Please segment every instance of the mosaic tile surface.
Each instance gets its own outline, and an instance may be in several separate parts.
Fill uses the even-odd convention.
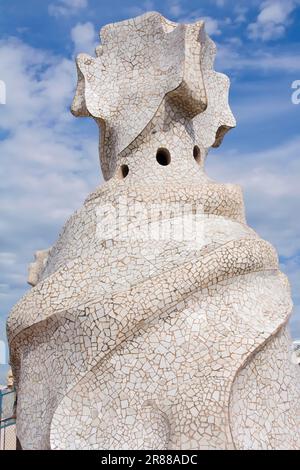
[[[94,58],[81,53],[77,59],[78,85],[71,112],[78,116],[91,116],[100,127],[100,162],[106,182],[89,195],[81,208],[67,221],[57,242],[51,249],[37,252],[29,271],[29,282],[33,287],[12,310],[7,326],[13,370],[18,393],[17,416],[17,434],[23,449],[300,449],[300,370],[291,360],[292,350],[287,325],[292,308],[288,280],[279,270],[276,251],[246,225],[242,193],[238,186],[213,182],[203,171],[209,148],[220,145],[226,132],[236,125],[228,103],[229,79],[213,70],[215,45],[207,35],[202,21],[190,25],[174,24],[155,12],[140,17],[106,26],[101,31],[101,43]]]

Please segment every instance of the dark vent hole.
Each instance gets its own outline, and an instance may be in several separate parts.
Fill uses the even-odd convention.
[[[201,162],[201,154],[200,149],[197,145],[195,147],[194,145],[193,151],[193,155],[195,160],[199,165]]]
[[[129,172],[129,168],[128,165],[124,164],[122,166],[121,164],[120,171],[120,175],[121,179],[125,179],[127,176]]]
[[[166,166],[170,164],[171,160],[170,152],[167,149],[163,148],[159,148],[156,155],[156,159],[159,164],[163,166]]]

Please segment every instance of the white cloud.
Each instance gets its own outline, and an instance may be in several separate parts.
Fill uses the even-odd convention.
[[[246,17],[248,10],[247,6],[239,4],[236,4],[234,8],[235,19],[234,18],[235,23],[242,23],[246,22]]]
[[[15,253],[5,252],[0,252],[0,268],[5,269],[5,267],[10,265],[14,264],[16,259],[16,255]],[[1,284],[2,286],[4,285],[2,284]]]
[[[63,111],[66,105],[68,95],[72,93],[76,76],[73,63],[66,59],[56,57],[46,52],[31,47],[16,39],[10,39],[6,41],[0,41],[0,52],[1,74],[6,84],[7,92],[7,105],[1,109],[0,120],[0,129],[14,132],[34,120],[41,123],[47,122],[57,112],[57,120],[63,120],[67,117]]]
[[[226,0],[215,0],[216,5],[219,7],[224,7],[226,2]]]
[[[150,11],[154,11],[155,10],[155,6],[153,1],[151,0],[145,0],[139,5],[141,6],[136,6],[126,7],[125,10],[129,17],[130,16],[138,16]]]
[[[234,39],[226,43],[218,44],[218,51],[216,59],[217,68],[222,71],[245,71],[249,69],[266,72],[285,72],[287,73],[300,72],[300,56],[293,53],[293,50],[286,51],[277,48],[272,50],[260,49],[251,49],[247,51],[241,49],[239,38]]]
[[[205,28],[207,33],[211,36],[216,36],[221,34],[221,30],[220,28],[221,22],[218,20],[209,16],[205,16],[198,10],[191,13],[183,15],[175,19],[180,23],[187,23],[185,24],[191,23],[202,20],[205,21]],[[228,22],[225,18],[224,23]]]
[[[74,50],[75,54],[83,52],[85,53],[94,54],[95,48],[97,44],[97,36],[94,25],[90,21],[85,23],[79,23],[74,26],[71,31],[71,36],[74,46]]]
[[[0,134],[1,176],[0,180],[1,204],[0,230],[3,238],[0,256],[0,285],[1,310],[0,325],[3,317],[26,290],[27,266],[32,261],[34,251],[48,247],[55,242],[58,232],[70,214],[81,205],[88,193],[101,181],[100,170],[98,163],[98,131],[92,120],[88,122],[73,117],[69,111],[73,96],[77,77],[74,61],[29,46],[15,39],[0,40],[0,52],[1,74],[7,85],[7,105],[0,107]]]
[[[248,34],[251,39],[255,40],[259,39],[263,41],[270,40],[274,40],[284,36],[287,27],[291,21],[290,15],[295,9],[299,3],[299,0],[266,0],[261,5],[259,14],[255,22],[248,25]]]
[[[209,173],[219,181],[234,182],[242,185],[245,192],[247,213],[251,222],[255,223],[255,227],[262,236],[274,243],[282,256],[289,257],[297,256],[300,246],[300,220],[297,216],[300,196],[299,176],[300,172],[300,162],[299,158],[300,138],[296,138],[276,147],[260,152],[241,154],[233,150],[222,155],[222,148],[218,152],[218,158],[208,158]]]
[[[88,0],[59,0],[55,3],[53,3],[49,5],[48,10],[49,14],[53,16],[59,17],[60,16],[68,16],[76,14],[80,11],[88,7]]]
[[[201,20],[205,21],[205,25],[206,31],[210,36],[219,35],[221,34],[220,26],[219,25],[219,21],[215,19],[208,16],[204,17],[201,17]]]
[[[177,0],[172,0],[174,1],[169,1],[168,6],[168,8],[169,14],[175,18],[177,18],[181,16],[184,12],[181,2]]]

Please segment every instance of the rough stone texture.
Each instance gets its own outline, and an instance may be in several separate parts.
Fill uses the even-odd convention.
[[[33,288],[39,281],[40,275],[41,275],[46,265],[50,249],[46,249],[48,250],[43,250],[35,252],[35,261],[29,265],[28,272],[28,284],[32,286]]]
[[[176,25],[156,13],[149,14],[103,28],[96,58],[81,54],[77,59],[78,85],[72,109],[75,115],[93,117],[101,128],[100,157],[106,183],[87,198],[82,208],[69,219],[54,247],[38,258],[31,277],[33,288],[13,309],[8,322],[11,359],[18,392],[17,434],[24,449],[300,449],[300,370],[291,359],[291,344],[286,327],[292,307],[287,279],[280,273],[275,250],[246,225],[241,189],[235,185],[215,183],[204,174],[204,162],[209,149],[220,144],[226,132],[236,125],[228,104],[229,79],[213,70],[215,46],[206,34],[203,21],[190,25]]]

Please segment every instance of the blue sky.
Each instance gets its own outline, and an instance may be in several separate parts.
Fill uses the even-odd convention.
[[[282,269],[291,279],[295,308],[291,323],[293,337],[300,337],[300,219],[299,214],[300,192],[300,105],[291,104],[292,83],[300,78],[300,0],[239,1],[235,0],[175,0],[138,2],[130,0],[0,0],[0,79],[7,84],[7,105],[0,105],[1,210],[0,225],[0,339],[5,340],[5,320],[10,309],[26,290],[27,268],[36,250],[51,247],[67,217],[81,205],[86,195],[102,182],[98,158],[98,131],[92,120],[73,118],[69,111],[76,83],[75,55],[79,52],[92,53],[98,41],[98,31],[105,23],[118,21],[152,10],[159,11],[171,20],[188,22],[201,18],[206,20],[207,30],[218,46],[216,69],[229,75],[231,79],[231,106],[237,120],[237,128],[229,133],[220,149],[211,152],[207,161],[207,173],[217,181],[240,183],[244,190],[248,222],[260,235],[274,244],[280,255]],[[0,366],[0,383],[4,381],[6,366]]]

